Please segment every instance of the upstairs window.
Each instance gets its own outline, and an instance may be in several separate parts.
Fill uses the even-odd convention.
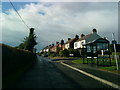
[[[75,43],[75,47],[77,47],[77,43]]]

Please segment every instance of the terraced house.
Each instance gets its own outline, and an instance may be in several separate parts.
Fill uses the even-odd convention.
[[[74,49],[79,49],[80,51],[80,52],[86,48],[85,44],[86,44],[93,41],[98,39],[102,37],[101,36],[97,34],[97,30],[95,29],[93,29],[91,33],[86,35],[82,34],[81,33],[81,37],[75,42],[74,43]]]
[[[103,38],[99,35],[98,34],[96,29],[93,29],[91,33],[86,35],[82,34],[80,35],[80,39],[78,35],[77,34],[74,38],[70,39],[72,38],[68,38],[68,41],[64,43],[64,40],[61,40],[61,42],[56,42],[56,44],[50,45],[46,47],[45,47],[43,51],[46,52],[50,51],[51,52],[57,53],[62,50],[69,49],[75,49],[79,50],[80,55],[82,55],[82,53],[87,52],[93,51],[93,48],[96,53],[99,49],[99,52],[101,52],[101,50],[105,50],[105,48],[108,52],[109,46],[109,41],[105,38]]]
[[[79,38],[78,34],[77,36],[76,34],[75,38],[70,39],[72,38],[68,38],[68,40],[65,44],[65,49],[70,49],[70,48],[74,49],[74,42],[78,40]]]

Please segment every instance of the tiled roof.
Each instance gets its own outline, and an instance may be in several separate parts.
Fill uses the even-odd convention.
[[[72,42],[77,38],[73,38],[73,39],[68,40],[65,44]]]
[[[77,40],[78,41],[84,40],[88,38],[93,34],[91,33],[82,37]]]

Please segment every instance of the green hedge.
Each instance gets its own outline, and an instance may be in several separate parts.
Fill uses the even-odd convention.
[[[4,88],[8,88],[12,86],[13,84],[17,82],[17,81],[23,74],[36,60],[36,55],[32,53],[29,51],[27,51],[19,49],[14,48],[3,44],[0,44],[1,45],[2,45],[2,87]]]

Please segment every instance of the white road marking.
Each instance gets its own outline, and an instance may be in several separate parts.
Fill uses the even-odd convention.
[[[84,71],[71,66],[62,62],[60,63],[70,68],[79,72],[92,78],[101,82],[110,86],[114,88],[116,88],[120,90],[120,86],[111,82],[98,77]]]

